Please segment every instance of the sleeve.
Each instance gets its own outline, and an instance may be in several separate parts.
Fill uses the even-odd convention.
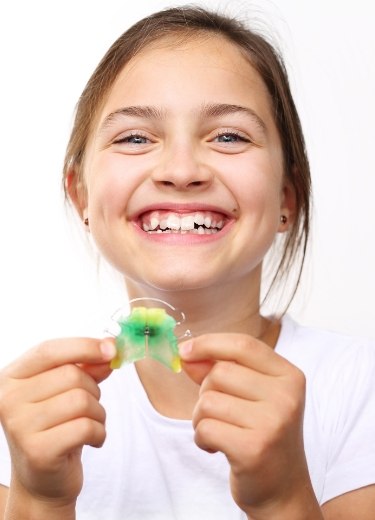
[[[359,346],[352,346],[345,350],[332,368],[328,385],[330,390],[326,398],[329,402],[326,409],[327,416],[325,421],[326,433],[328,437],[327,454],[327,464],[322,503],[342,494],[368,485],[375,484],[375,344],[367,343]]]
[[[0,484],[9,487],[10,483],[11,469],[11,461],[8,446],[3,430],[0,425]]]

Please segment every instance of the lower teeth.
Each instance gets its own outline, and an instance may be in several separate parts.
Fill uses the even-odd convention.
[[[216,228],[207,228],[199,227],[198,229],[188,230],[174,230],[168,229],[162,230],[160,229],[151,231],[147,231],[149,235],[150,234],[182,234],[201,234],[199,235],[208,234],[214,234],[220,231]]]

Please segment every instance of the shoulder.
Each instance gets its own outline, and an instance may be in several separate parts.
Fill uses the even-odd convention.
[[[375,369],[375,340],[347,335],[335,331],[300,325],[289,316],[285,316],[282,321],[282,327],[276,351],[304,371],[309,378],[327,379],[331,381],[337,378],[342,380],[348,377],[352,377],[360,372],[362,376],[367,373],[374,375]]]

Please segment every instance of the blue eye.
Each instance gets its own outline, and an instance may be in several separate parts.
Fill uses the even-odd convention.
[[[114,141],[115,144],[128,143],[128,144],[137,145],[148,144],[149,140],[144,136],[143,135],[134,133],[120,138],[119,139]]]
[[[230,143],[247,142],[251,142],[246,138],[235,132],[221,132],[219,133],[218,133],[215,139],[217,142],[224,143]]]

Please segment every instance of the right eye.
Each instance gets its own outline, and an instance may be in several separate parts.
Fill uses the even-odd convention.
[[[135,132],[121,137],[113,141],[115,145],[116,144],[125,144],[138,145],[149,144],[149,139],[145,136],[140,133]]]

